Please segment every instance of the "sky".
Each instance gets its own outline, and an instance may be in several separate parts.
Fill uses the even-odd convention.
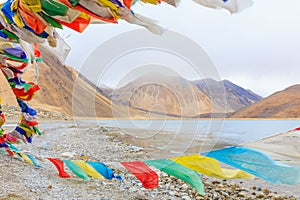
[[[156,6],[141,4],[136,5],[131,9],[135,12],[157,20],[162,27],[179,33],[189,38],[200,46],[212,60],[222,80],[227,79],[238,85],[251,90],[264,97],[294,84],[300,84],[300,58],[299,54],[300,50],[300,0],[290,0],[287,2],[270,0],[254,1],[253,6],[240,13],[231,15],[230,13],[224,10],[217,10],[203,7],[189,0],[183,0],[176,9],[166,4]],[[129,24],[125,22],[121,22],[118,24],[90,25],[84,32],[80,34],[67,29],[59,32],[72,49],[65,63],[80,71],[80,69],[90,54],[98,47],[115,36],[131,30],[140,29],[139,26]],[[112,82],[119,77],[111,76]]]

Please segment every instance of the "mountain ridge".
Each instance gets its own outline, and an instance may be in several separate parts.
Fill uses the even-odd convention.
[[[244,117],[251,118],[300,118],[300,84],[296,84],[286,88],[285,90],[278,91],[263,99],[243,109],[241,109],[234,113],[229,117],[234,118],[246,118]]]
[[[219,81],[219,82],[212,79],[204,79],[196,81],[190,81],[178,76],[158,75],[154,77],[145,75],[138,78],[117,89],[104,89],[104,95],[109,98],[116,104],[127,106],[140,110],[174,116],[190,117],[213,116],[227,116],[227,112],[232,112],[240,108],[248,105],[261,99],[261,97],[253,92],[244,89],[234,84],[227,80]],[[231,104],[226,104],[229,98],[238,100],[238,101],[233,109]],[[162,107],[156,109],[152,106],[157,104]],[[241,96],[238,97],[234,96],[241,92]],[[227,95],[231,90],[231,96]]]

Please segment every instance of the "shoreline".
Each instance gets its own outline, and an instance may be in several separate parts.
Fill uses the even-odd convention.
[[[98,117],[100,118],[96,117],[76,117],[71,119],[72,120],[104,120],[102,121],[109,120],[300,120],[300,118],[162,118],[150,118],[152,119],[146,118],[141,118],[137,117],[129,118],[118,118],[110,117],[112,118],[106,117],[108,118]]]

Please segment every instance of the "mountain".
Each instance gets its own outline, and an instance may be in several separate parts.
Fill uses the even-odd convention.
[[[212,102],[213,102],[220,107],[222,107],[228,112],[233,112],[242,108],[250,105],[262,99],[262,97],[249,90],[247,90],[227,80],[219,81],[218,81],[208,78],[209,79],[205,79],[194,81],[193,82],[196,86],[210,98]]]
[[[195,81],[189,81],[183,78],[176,76],[169,76],[156,73],[144,75],[122,87],[114,90],[109,88],[104,88],[102,92],[116,104],[126,106],[148,112],[171,116],[194,117],[225,117],[227,112],[232,112],[249,105],[261,99],[261,97],[250,90],[246,90],[234,84],[227,80],[219,81],[219,82],[212,79],[206,79]]]
[[[43,63],[39,63],[38,69],[39,69],[38,83],[41,89],[29,104],[35,108],[42,108],[49,111],[53,111],[65,114],[70,116],[83,117],[113,117],[112,109],[113,107],[117,114],[120,110],[128,110],[120,107],[115,107],[108,98],[102,95],[93,84],[83,77],[79,75],[77,71],[70,67],[54,63],[55,66],[50,67]],[[12,92],[3,75],[1,75],[0,80],[2,84],[0,90],[3,101],[3,105],[18,106]],[[32,81],[33,79],[33,69],[31,68],[21,77],[25,80]],[[121,117],[121,114],[117,115]]]
[[[146,74],[118,89],[112,90],[107,88],[103,90],[110,99],[117,104],[126,106],[145,111],[149,111],[153,113],[157,113],[174,116],[193,117],[224,117],[226,112],[232,112],[236,110],[249,105],[261,99],[261,97],[250,91],[242,88],[226,80],[218,82],[212,79],[205,79],[197,81],[189,81],[180,77],[155,74]]]
[[[236,112],[229,117],[238,118],[246,118],[244,117],[251,118],[300,118],[300,84],[294,85],[289,87],[284,90],[275,93],[251,105]]]
[[[173,76],[167,76],[156,74],[147,74],[137,79],[118,89],[112,91],[109,96],[115,103],[131,107],[139,110],[148,111],[159,114],[173,116],[192,117],[201,113],[221,112],[219,108],[211,103],[209,98],[202,92],[188,81],[182,78]]]
[[[98,88],[95,84],[79,73],[73,68],[62,64],[58,56],[46,50],[42,50],[43,63],[38,63],[38,69],[39,73],[38,80],[38,84],[41,89],[29,103],[30,106],[34,108],[41,108],[47,111],[51,111],[74,117],[105,118],[121,118],[132,119],[141,118],[148,119],[152,117],[161,117],[161,115],[152,114],[150,117],[149,113],[122,105],[117,105],[104,95],[105,92],[114,91],[108,87]],[[16,100],[4,76],[0,74],[0,79],[1,83],[0,92],[2,99],[2,105],[7,109],[9,106],[18,107]],[[34,77],[34,70],[32,66],[23,74],[22,79],[28,81],[33,81]]]

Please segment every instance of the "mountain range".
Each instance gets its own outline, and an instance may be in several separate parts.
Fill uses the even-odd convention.
[[[263,98],[249,90],[246,90],[238,86],[227,80],[220,81],[216,81],[212,79],[206,79],[194,81],[190,81],[180,77],[155,74],[148,74],[142,76],[120,88],[112,90],[105,89],[105,95],[109,98],[116,104],[123,105],[149,112],[162,113],[160,114],[181,117],[204,117],[214,113],[220,116],[225,116],[227,112],[228,114],[258,101]]]
[[[211,117],[254,118],[300,118],[300,85],[294,85],[284,90],[275,93],[264,99],[250,90],[241,87],[227,80],[218,81],[211,79],[206,79],[190,81],[180,77],[155,74],[148,74],[138,78],[128,83],[121,88],[113,89],[106,87],[98,87],[71,67],[65,66],[58,63],[53,63],[52,68],[40,62],[39,67],[40,75],[38,81],[41,89],[38,94],[29,104],[34,107],[57,112],[76,117],[121,118],[143,118],[147,119],[151,117],[161,118],[163,116],[196,118]],[[4,106],[12,105],[17,106],[15,99],[4,77],[0,76],[1,85],[0,91]],[[33,69],[29,69],[23,76],[25,80],[33,80]]]
[[[33,99],[28,103],[34,108],[42,108],[45,110],[52,111],[75,117],[111,118],[115,115],[122,118],[122,113],[130,112],[133,117],[141,117],[147,115],[141,112],[133,110],[123,106],[113,105],[110,100],[99,92],[99,89],[93,84],[71,67],[65,66],[54,62],[52,68],[43,63],[39,63],[39,72],[38,83],[41,89]],[[18,107],[16,100],[8,84],[3,75],[0,74],[0,78],[1,84],[0,91],[2,99],[2,103],[3,107],[12,106]],[[22,77],[23,80],[33,81],[33,69],[31,68],[26,71]]]

